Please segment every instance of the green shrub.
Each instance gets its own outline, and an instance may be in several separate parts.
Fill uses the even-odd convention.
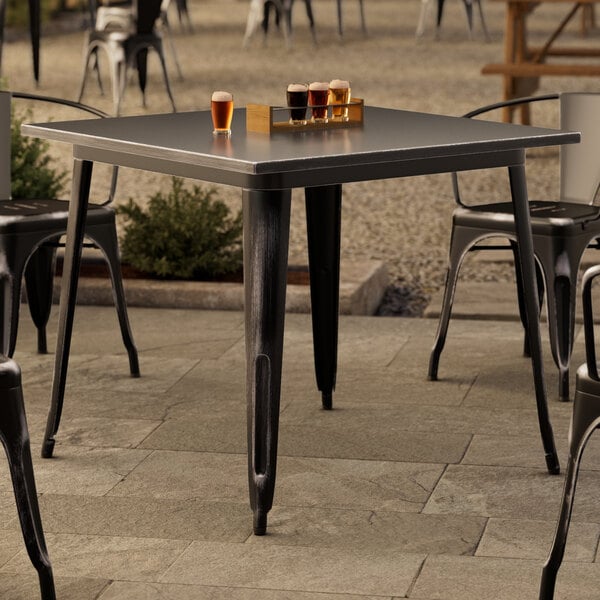
[[[210,278],[237,271],[241,268],[242,254],[241,242],[242,226],[241,211],[233,218],[226,204],[215,198],[216,190],[193,186],[192,191],[184,188],[182,179],[172,177],[172,187],[166,197],[160,192],[151,197],[145,211],[130,198],[128,203],[118,208],[118,213],[125,217],[124,234],[121,241],[121,253],[123,261],[143,272],[162,278],[192,279],[196,280]]]
[[[6,16],[6,26],[24,27],[29,25],[29,6],[28,2],[21,0],[8,0]],[[60,8],[61,3],[57,0],[41,0],[40,9],[41,7],[41,21],[46,22],[50,16]]]
[[[63,171],[58,171],[50,165],[54,161],[48,153],[49,143],[38,138],[22,136],[20,130],[21,124],[25,120],[12,114],[11,121],[11,185],[12,197],[16,199],[28,199],[57,198],[64,190],[67,173]]]

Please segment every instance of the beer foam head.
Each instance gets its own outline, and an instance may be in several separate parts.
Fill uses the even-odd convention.
[[[212,101],[219,102],[223,102],[232,101],[234,96],[230,93],[225,91],[215,91],[212,95]]]
[[[314,82],[310,84],[309,89],[315,91],[324,91],[329,89],[329,84],[325,82]]]
[[[287,91],[294,92],[304,92],[308,89],[308,85],[304,84],[293,83],[288,85]]]
[[[348,80],[334,79],[329,83],[329,87],[333,89],[338,89],[349,88],[350,86]]]

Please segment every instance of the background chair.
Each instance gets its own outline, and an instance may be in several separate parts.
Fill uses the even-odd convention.
[[[582,132],[582,143],[560,147],[560,202],[530,201],[530,207],[534,249],[538,271],[541,304],[545,287],[552,354],[559,371],[559,397],[564,401],[569,399],[569,370],[574,334],[576,284],[582,254],[589,244],[600,237],[600,207],[591,205],[598,195],[600,186],[600,94],[560,94],[561,128]],[[497,249],[499,247],[477,246],[477,242],[492,237],[509,238],[518,265],[518,249],[516,242],[512,202],[466,206],[459,195],[457,176],[453,174],[454,195],[459,207],[454,211],[449,256],[449,263],[439,325],[430,359],[428,376],[432,380],[437,379],[440,356],[445,342],[459,270],[463,260],[469,250]],[[504,106],[558,99],[558,94],[524,98],[498,103],[475,110],[464,116],[473,117]],[[520,272],[517,267],[516,272],[519,303],[522,322],[524,318]],[[529,346],[525,338],[525,355],[529,354]]]
[[[0,275],[3,284],[0,288],[2,307],[0,311],[0,330],[2,337],[2,353],[12,357],[16,346],[21,292],[21,281],[24,275],[26,280],[29,308],[38,332],[38,352],[47,352],[46,329],[52,302],[52,284],[56,250],[60,236],[66,232],[69,202],[52,198],[31,200],[10,199],[10,119],[11,97],[59,104],[103,118],[106,114],[88,106],[62,99],[17,92],[0,92],[0,144],[4,145],[0,154],[3,158],[0,168],[0,200]],[[131,375],[139,377],[139,361],[129,323],[121,273],[114,209],[109,206],[115,194],[117,171],[114,167],[108,199],[102,204],[89,204],[86,222],[86,235],[104,255],[109,267],[115,303],[123,341],[127,350]],[[69,348],[67,343],[63,348],[57,349],[65,364],[68,358]],[[44,447],[44,454],[49,457],[52,453],[52,443]],[[59,409],[55,425],[55,433],[60,415]],[[59,388],[64,390],[64,380]]]
[[[338,32],[340,37],[343,37],[343,29],[342,6],[342,0],[337,0],[338,27]],[[364,11],[363,0],[358,0],[359,4],[360,17],[361,21],[361,28],[363,35],[367,36],[367,31],[365,18]]]
[[[482,28],[486,42],[490,39],[485,20],[481,4],[481,0],[463,0],[467,18],[467,22],[469,37],[472,38],[473,34],[473,5],[476,4],[479,14]],[[422,36],[425,30],[425,24],[433,4],[433,0],[422,0],[420,15],[416,31],[416,37]],[[445,0],[437,0],[436,34],[436,38],[439,36]]]
[[[557,527],[552,547],[542,572],[539,600],[553,600],[558,571],[563,560],[570,522],[580,463],[584,449],[593,432],[600,426],[600,378],[597,367],[595,346],[592,301],[592,282],[600,273],[600,264],[587,270],[582,278],[582,286],[586,363],[579,367],[576,377],[576,387],[569,436],[569,453],[563,493]]]
[[[275,21],[278,26],[283,25],[283,34],[285,41],[287,47],[291,47],[292,23],[292,16],[293,0],[251,0],[249,12],[246,25],[246,29],[242,46],[246,47],[250,39],[260,24],[262,29],[265,40],[268,33],[270,16],[272,10],[275,15]],[[311,33],[313,41],[316,45],[316,37],[315,24],[311,0],[304,0]]]
[[[133,0],[130,6],[100,6],[92,16],[93,27],[88,33],[84,50],[84,63],[78,101],[82,100],[90,67],[98,69],[98,52],[101,48],[108,59],[115,111],[116,116],[120,113],[120,108],[126,86],[129,69],[137,67],[139,84],[142,94],[143,105],[146,106],[145,95],[147,76],[147,58],[150,48],[157,53],[161,66],[166,90],[174,112],[176,108],[169,81],[163,49],[162,37],[156,26],[162,12],[163,0]]]
[[[11,475],[19,520],[27,551],[31,561],[38,572],[42,600],[56,600],[52,570],[45,543],[36,490],[30,448],[30,444],[23,399],[20,369],[14,361],[4,356],[0,356],[0,439],[5,450]]]

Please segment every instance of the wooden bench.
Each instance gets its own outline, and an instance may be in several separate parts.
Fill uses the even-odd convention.
[[[600,64],[572,64],[524,63],[500,63],[485,65],[482,69],[481,73],[486,75],[491,74],[497,74],[508,75],[514,77],[537,78],[543,76],[600,76]]]
[[[589,45],[579,45],[578,47],[556,46],[555,42],[576,14],[580,12],[585,30],[594,26],[593,12],[594,6],[599,0],[495,0],[506,4],[506,13],[504,39],[504,62],[488,64],[481,69],[482,75],[501,75],[503,79],[503,92],[504,100],[530,95],[536,91],[539,85],[539,78],[545,76],[600,77],[600,62],[595,63],[583,60],[577,63],[575,59],[600,58],[600,48]],[[529,46],[527,20],[537,7],[544,3],[565,6],[566,13],[543,45],[536,47]],[[519,107],[521,120],[525,125],[530,123],[529,104]],[[514,107],[508,107],[503,110],[503,120],[512,121]],[[547,62],[548,57],[567,57],[568,62],[555,63]]]

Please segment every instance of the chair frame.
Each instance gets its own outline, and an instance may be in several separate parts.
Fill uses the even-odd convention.
[[[27,552],[31,561],[38,573],[40,588],[41,600],[56,600],[56,596],[52,569],[45,541],[40,514],[31,455],[29,433],[26,419],[21,380],[21,371],[18,365],[12,360],[0,355],[0,439],[5,451],[11,476],[19,520]]]
[[[563,559],[568,535],[579,470],[584,449],[592,434],[600,425],[600,378],[597,365],[595,343],[592,300],[592,287],[594,279],[600,275],[600,265],[596,265],[585,272],[582,279],[582,292],[586,362],[577,370],[576,388],[569,434],[569,452],[562,498],[557,526],[551,549],[542,571],[539,600],[553,600],[557,575]]]
[[[69,202],[57,200],[19,201],[19,206],[23,207],[40,205],[43,210],[47,201],[50,206],[47,213],[42,212],[34,227],[28,225],[36,216],[16,220],[12,217],[0,217],[0,239],[5,251],[10,251],[11,260],[6,260],[0,272],[4,302],[0,315],[0,329],[3,353],[12,357],[16,346],[21,295],[21,279],[25,276],[30,312],[38,331],[38,352],[47,353],[45,329],[52,305],[52,285],[56,247],[62,245],[57,242],[66,231]],[[139,377],[140,373],[138,356],[127,314],[127,307],[120,266],[114,209],[108,206],[114,198],[117,181],[118,167],[113,166],[108,198],[101,204],[90,204],[86,217],[85,236],[93,241],[95,246],[102,251],[108,264],[121,335],[128,355],[130,372],[133,377]],[[10,128],[10,109],[12,98],[45,102],[70,107],[103,118],[109,115],[93,107],[60,98],[13,91],[0,93],[0,103],[7,103],[2,107],[5,120],[1,124]],[[51,457],[54,445],[54,435],[58,429],[64,396],[66,373],[62,372],[56,383],[61,391],[56,402],[52,407],[42,451],[44,457]],[[57,348],[57,354],[63,364],[67,365],[70,346],[70,335],[64,346]],[[13,202],[3,190],[8,199],[0,202],[0,206],[9,206]],[[6,155],[10,156],[10,135]],[[10,175],[10,158],[7,168]],[[45,214],[55,215],[46,219]],[[3,180],[3,185],[11,180]]]
[[[563,400],[569,400],[569,372],[574,333],[575,311],[575,294],[578,270],[583,252],[595,241],[600,237],[600,223],[598,219],[598,209],[582,203],[584,212],[588,210],[592,216],[586,221],[574,218],[565,225],[548,217],[537,225],[533,219],[534,235],[534,249],[541,305],[545,288],[547,298],[548,316],[552,354],[559,371],[559,397]],[[472,215],[477,214],[473,207],[466,206],[460,196],[457,174],[452,173],[452,183],[455,199],[459,207],[454,212],[448,272],[439,324],[430,358],[428,376],[430,380],[437,380],[440,356],[444,346],[452,308],[454,293],[461,264],[468,251],[499,248],[492,246],[478,246],[476,242],[489,237],[503,237],[508,239],[517,265],[519,260],[515,234],[510,229],[510,222],[505,227],[500,220],[494,226],[478,224],[476,215],[469,224]],[[467,119],[502,107],[559,99],[559,94],[548,94],[504,101],[478,108],[466,114]],[[526,331],[525,315],[520,270],[516,269],[517,289],[521,319]],[[568,248],[569,263],[557,268],[557,240]],[[488,213],[508,218],[507,214],[494,210],[494,206],[500,207],[502,203],[491,203]],[[529,357],[529,344],[525,334],[524,354]],[[557,204],[573,208],[574,204],[562,200]],[[587,224],[575,232],[574,222]],[[558,232],[562,227],[570,234],[561,236]],[[539,205],[555,206],[555,203],[546,202]]]
[[[92,3],[90,9],[92,24],[87,34],[84,49],[83,69],[78,98],[78,103],[82,100],[85,90],[91,62],[94,60],[92,68],[96,70],[99,87],[103,94],[103,90],[98,63],[98,53],[101,49],[109,60],[114,110],[116,115],[120,114],[121,106],[126,89],[129,69],[137,68],[140,89],[142,93],[142,105],[146,108],[146,87],[147,55],[150,48],[158,54],[166,90],[173,112],[177,110],[170,84],[163,48],[161,31],[156,27],[159,22],[165,23],[165,10],[161,7],[153,26],[151,34],[138,32],[138,10],[145,0],[132,0],[131,7],[125,7],[116,11],[111,22],[123,26],[112,29],[96,29],[99,8]],[[135,30],[126,27],[126,22],[131,22]],[[175,61],[181,77],[181,72],[175,53]]]

